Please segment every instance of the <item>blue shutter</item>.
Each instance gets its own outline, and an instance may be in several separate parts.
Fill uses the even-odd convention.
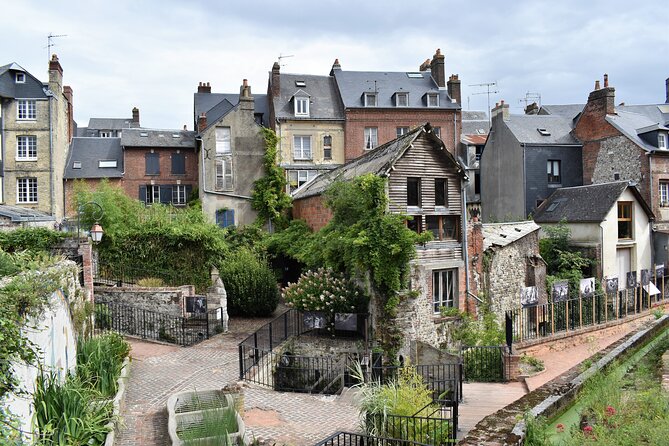
[[[235,222],[234,221],[234,209],[230,209],[224,210],[221,209],[216,212],[216,223],[219,227],[226,228],[224,227],[234,226]]]
[[[140,186],[139,187],[139,200],[145,203],[146,203],[146,186],[144,185]]]
[[[161,185],[160,188],[160,202],[163,204],[170,204],[172,201],[172,186],[170,185]]]

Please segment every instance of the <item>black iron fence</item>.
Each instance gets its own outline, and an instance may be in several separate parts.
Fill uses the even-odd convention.
[[[96,332],[113,331],[128,335],[186,346],[192,345],[209,338],[215,334],[220,332],[222,328],[222,316],[220,308],[186,317],[143,309],[124,304],[113,302],[96,302],[94,312],[95,328]]]
[[[552,336],[558,333],[568,332],[590,326],[604,324],[612,320],[621,319],[647,311],[664,300],[661,293],[651,296],[642,286],[611,293],[598,292],[588,297],[581,296],[559,302],[551,302],[544,304],[538,304],[512,310],[506,312],[506,321],[507,341],[518,342],[526,340]]]
[[[315,444],[315,446],[398,446],[398,439],[385,438],[359,433],[339,432]],[[400,442],[402,446],[430,446],[423,443],[405,440]]]
[[[137,285],[140,281],[145,280],[151,286],[157,286],[151,283],[155,283],[158,278],[162,286],[180,286],[184,284],[184,276],[172,270],[148,269],[134,267],[130,268],[122,264],[115,264],[99,263],[94,273],[94,283],[111,286],[120,286]]]
[[[421,377],[423,381],[432,392],[432,397],[433,401],[462,401],[462,388],[463,376],[462,363],[443,363],[432,365],[415,365],[413,366]],[[381,356],[375,356],[373,362],[371,369],[371,380],[386,383],[397,376],[400,366],[394,366],[382,365]]]
[[[427,406],[412,416],[407,416],[387,414],[370,414],[366,415],[365,428],[366,432],[375,434],[382,438],[389,438],[406,442],[433,445],[441,445],[455,443],[457,434],[457,402],[453,407],[433,405]]]
[[[506,350],[506,346],[463,346],[461,349],[461,355],[463,360],[464,380],[470,382],[501,382],[506,381],[510,373],[507,369],[509,362],[504,362],[504,355]]]

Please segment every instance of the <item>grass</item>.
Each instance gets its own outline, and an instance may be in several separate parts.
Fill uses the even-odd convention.
[[[122,370],[123,362],[130,352],[130,345],[117,333],[110,332],[102,335],[78,341],[77,349],[77,375],[80,380],[87,383],[107,398],[113,397],[117,391],[117,382]]]

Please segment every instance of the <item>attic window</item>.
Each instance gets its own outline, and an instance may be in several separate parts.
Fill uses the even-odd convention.
[[[117,166],[117,160],[100,160],[99,163],[99,168],[116,168]]]
[[[666,150],[667,148],[667,136],[663,133],[659,133],[658,136],[658,149],[661,149]]]
[[[364,93],[364,106],[367,107],[376,107],[377,105],[377,94],[375,93]]]
[[[421,79],[423,78],[423,74],[419,72],[408,72],[406,73],[408,78],[416,78]]]
[[[171,135],[173,136],[171,137],[175,138],[179,138],[180,136],[179,134],[175,133]]]
[[[484,135],[486,133],[484,129],[478,129],[476,130],[477,134]]]
[[[25,73],[16,73],[15,80],[16,83],[25,83]]]
[[[438,107],[439,105],[439,97],[438,93],[428,93],[427,96],[427,106],[430,107]]]
[[[406,92],[397,92],[395,95],[395,103],[396,107],[408,107],[409,103],[409,94]]]
[[[306,82],[303,80],[296,80],[295,82],[295,86],[298,87],[306,87]]]
[[[537,130],[541,135],[545,136],[549,136],[552,134],[545,128],[537,128]]]
[[[546,212],[551,212],[555,211],[560,204],[560,202],[554,202],[549,205],[549,206],[546,210]]]
[[[148,133],[146,132],[141,132],[140,135],[140,137],[148,137]]]
[[[82,167],[82,165],[81,161],[74,161],[72,167],[74,169],[81,169]]]

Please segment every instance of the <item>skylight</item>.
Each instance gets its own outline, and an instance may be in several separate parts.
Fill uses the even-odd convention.
[[[179,134],[175,133],[171,135],[173,136],[171,137],[175,138],[179,138],[180,136]]]
[[[72,167],[74,169],[81,169],[82,167],[82,165],[81,161],[74,161]]]
[[[146,132],[141,132],[140,135],[140,137],[148,137],[148,133]]]
[[[546,212],[551,212],[555,211],[560,204],[560,202],[556,202],[558,201],[551,203],[547,209],[546,208]]]
[[[407,77],[412,78],[423,78],[423,74],[420,72],[407,72]]]
[[[100,160],[99,163],[99,168],[116,168],[117,166],[117,160]]]
[[[306,82],[303,80],[296,80],[295,83],[296,87],[306,87]]]
[[[549,136],[552,134],[545,128],[537,128],[537,130],[541,135],[545,136]]]

